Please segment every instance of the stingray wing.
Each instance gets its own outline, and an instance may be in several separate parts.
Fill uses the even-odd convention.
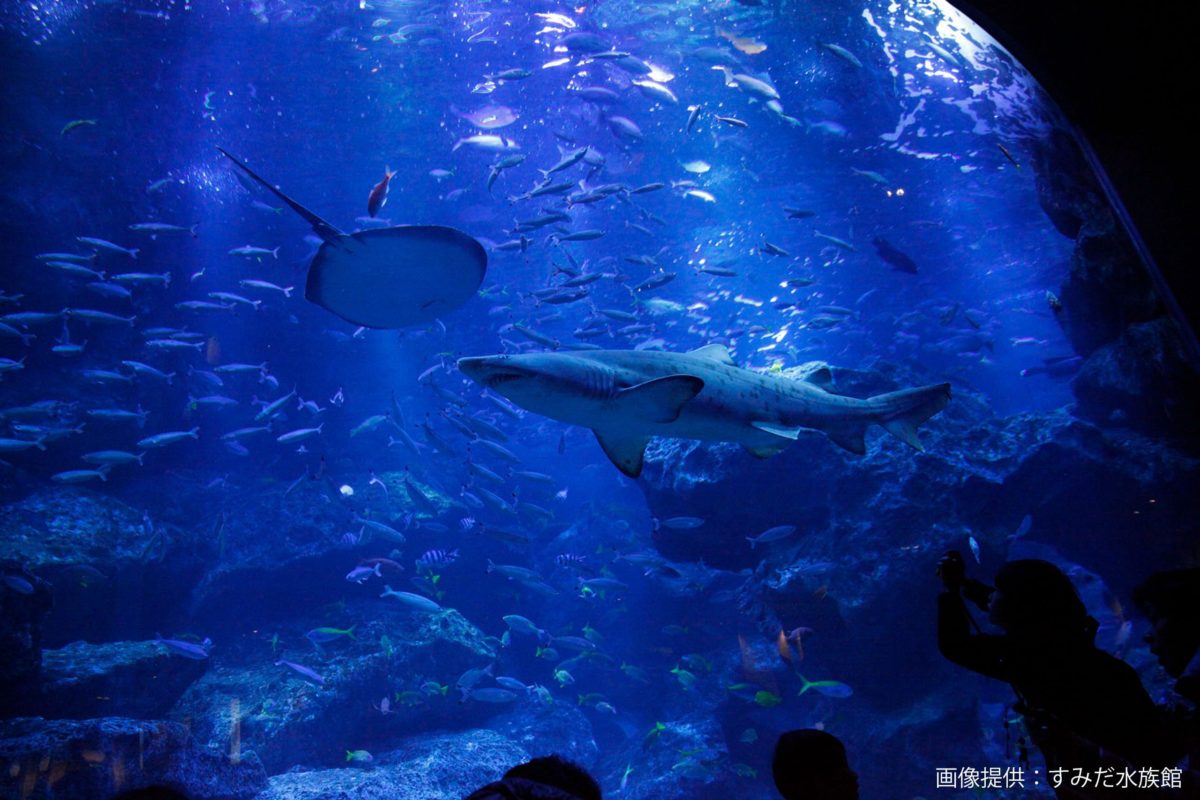
[[[487,253],[477,240],[457,229],[441,226],[408,225],[361,231],[324,242],[309,268],[305,297],[351,323],[369,328],[394,329],[430,321],[464,304],[478,291],[487,269]]]

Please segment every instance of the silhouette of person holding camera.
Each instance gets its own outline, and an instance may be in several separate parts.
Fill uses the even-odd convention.
[[[937,572],[945,589],[938,598],[938,646],[947,659],[979,674],[1009,683],[1018,697],[1015,707],[1024,716],[1033,743],[1039,748],[1049,768],[1094,769],[1102,765],[1162,768],[1174,764],[1183,752],[1131,666],[1094,646],[1097,622],[1089,616],[1068,576],[1048,561],[1031,559],[1008,562],[997,571],[994,587],[967,577],[962,555],[953,550],[940,559]],[[989,621],[1004,632],[997,634],[982,633],[967,609],[966,600],[987,612]],[[1104,797],[1104,788],[1090,794],[1065,787],[1056,790],[1059,797]]]

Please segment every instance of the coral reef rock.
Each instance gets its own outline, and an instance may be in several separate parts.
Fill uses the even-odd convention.
[[[373,761],[343,768],[308,771],[295,770],[272,777],[267,788],[256,800],[441,800],[464,797],[475,789],[501,777],[507,769],[528,759],[529,755],[519,746],[504,736],[493,731],[476,729],[453,733],[434,733],[404,740],[402,748],[391,752],[373,755]]]
[[[5,559],[0,568],[3,572],[5,584],[0,587],[0,713],[7,715],[18,714],[36,700],[41,669],[43,629],[42,620],[52,606],[53,600],[50,584],[27,571],[16,560]]]
[[[1089,419],[1105,422],[1119,422],[1146,433],[1180,436],[1193,450],[1200,435],[1200,422],[1194,410],[1200,407],[1200,376],[1188,363],[1184,340],[1173,320],[1161,318],[1150,322],[1128,326],[1116,341],[1106,344],[1091,355],[1074,381],[1073,389],[1078,402],[1076,413]]]
[[[89,641],[116,641],[148,638],[165,628],[203,569],[192,536],[108,495],[72,487],[48,487],[0,508],[0,529],[5,531],[6,557],[14,559],[54,586],[54,607],[44,620],[47,647],[56,647],[81,639]]]
[[[592,727],[584,713],[577,707],[561,701],[547,704],[531,699],[521,702],[516,708],[493,719],[489,727],[493,730],[504,734],[535,756],[548,754],[545,750],[545,742],[554,742],[554,752],[589,768],[595,764],[599,755],[599,750],[593,736]]]
[[[242,753],[236,758],[197,747],[184,726],[167,722],[152,722],[116,717],[82,720],[48,720],[34,717],[0,721],[0,762],[8,765],[0,781],[0,795],[35,800],[50,800],[54,798],[107,798],[120,791],[152,786],[166,786],[182,792],[192,800],[250,800],[266,786],[266,775],[260,762],[252,753]]]
[[[443,692],[422,692],[422,684],[486,665],[496,657],[478,630],[453,609],[430,615],[417,615],[395,610],[382,612],[353,639],[327,644],[320,651],[311,648],[271,655],[266,641],[250,665],[216,666],[186,691],[169,716],[188,725],[200,742],[225,751],[236,741],[257,752],[272,773],[295,765],[331,766],[340,762],[345,753],[332,744],[355,740],[355,748],[381,749],[414,730],[465,725],[478,717],[481,704],[461,705],[452,685]],[[321,676],[323,684],[305,678],[277,660],[303,664]]]
[[[208,661],[173,656],[165,646],[152,642],[118,642],[96,645],[80,641],[55,650],[43,652],[42,705],[43,713],[53,718],[82,719],[101,717],[119,711],[121,715],[141,719],[162,718],[188,687],[206,671]]]

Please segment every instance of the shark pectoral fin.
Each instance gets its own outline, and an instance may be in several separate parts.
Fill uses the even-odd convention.
[[[743,444],[744,449],[756,458],[763,459],[773,457],[789,447],[791,443],[791,440],[780,439],[775,443],[759,445]]]
[[[762,421],[755,421],[751,423],[752,427],[778,437],[782,437],[791,440],[797,440],[802,427],[789,427],[773,423]]]
[[[654,379],[620,391],[614,400],[615,410],[620,414],[642,420],[658,423],[670,423],[678,418],[685,404],[696,396],[704,388],[704,381],[698,377],[680,374]]]
[[[731,366],[736,366],[727,348],[724,345],[713,343],[688,352],[687,354],[693,356],[713,360]]]
[[[824,430],[828,437],[836,444],[846,450],[858,455],[862,455],[866,453],[864,437],[866,428],[865,424],[858,426]]]
[[[638,478],[643,468],[644,462],[644,451],[649,438],[640,434],[630,434],[609,430],[605,431],[593,430],[598,442],[612,463],[622,472],[630,478]]]

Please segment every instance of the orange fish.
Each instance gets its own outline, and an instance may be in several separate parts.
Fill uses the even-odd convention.
[[[106,759],[106,755],[103,751],[91,749],[80,752],[84,760],[91,764],[103,763]]]
[[[385,166],[385,174],[382,180],[373,187],[368,198],[368,215],[374,218],[386,202],[390,180],[396,173]]]
[[[780,655],[783,660],[790,665],[793,661],[792,654],[787,637],[784,631],[780,628],[776,641],[777,648]]]
[[[739,649],[742,659],[742,668],[748,673],[755,671],[754,666],[754,661],[748,644],[744,636],[740,632],[737,636],[739,645]]]
[[[799,627],[794,629],[786,635],[786,640],[794,645],[799,660],[804,660],[805,654],[802,639],[803,635],[814,632],[811,628],[803,627]]]

